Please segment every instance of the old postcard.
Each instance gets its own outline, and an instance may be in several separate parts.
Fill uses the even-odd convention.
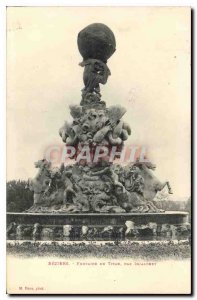
[[[191,294],[191,159],[190,155],[191,133],[191,81],[191,9],[186,7],[12,7],[7,8],[7,294]]]

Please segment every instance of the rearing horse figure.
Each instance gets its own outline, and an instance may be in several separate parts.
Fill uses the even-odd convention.
[[[34,192],[34,204],[38,204],[42,202],[42,198],[45,193],[49,190],[51,181],[51,176],[50,169],[51,163],[44,159],[36,162],[35,163],[35,167],[39,169],[39,170],[35,178],[33,179],[29,179],[28,182],[28,188],[32,191]]]
[[[164,187],[167,186],[169,194],[173,194],[169,181],[161,182],[159,181],[153,173],[152,170],[153,172],[156,168],[156,165],[155,165],[150,162],[141,162],[137,161],[134,165],[140,169],[140,173],[141,175],[144,179],[144,190],[143,194],[145,199],[148,201],[152,201],[157,193],[158,192],[162,190],[163,190]]]

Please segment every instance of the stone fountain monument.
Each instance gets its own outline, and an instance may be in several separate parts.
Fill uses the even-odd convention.
[[[48,232],[65,236],[101,236],[107,232],[112,232],[116,237],[120,234],[126,235],[130,232],[139,234],[140,230],[147,228],[154,234],[158,234],[162,232],[170,232],[179,225],[187,222],[187,213],[181,212],[165,212],[157,207],[153,199],[166,185],[170,194],[172,192],[169,182],[161,183],[155,176],[153,172],[156,166],[149,162],[142,162],[138,159],[133,163],[123,166],[114,162],[115,158],[120,158],[125,142],[131,134],[131,128],[123,119],[126,109],[120,105],[108,106],[101,96],[101,86],[107,83],[108,78],[111,74],[107,62],[116,50],[116,43],[114,33],[104,24],[96,23],[88,26],[78,33],[78,48],[83,60],[79,65],[84,68],[83,75],[84,85],[80,103],[70,106],[70,113],[73,119],[71,123],[65,121],[59,132],[60,137],[69,151],[69,156],[73,161],[72,165],[62,164],[59,168],[53,169],[50,162],[45,158],[35,163],[38,172],[35,178],[29,181],[28,186],[34,193],[34,205],[23,213],[7,213],[8,227],[8,232],[14,228],[22,235],[25,227],[30,226],[33,236]]]

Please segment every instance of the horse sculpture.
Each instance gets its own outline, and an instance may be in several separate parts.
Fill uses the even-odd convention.
[[[44,159],[43,159],[36,162],[35,163],[35,167],[39,169],[39,170],[35,178],[33,179],[29,179],[28,182],[28,186],[27,186],[30,190],[34,192],[34,204],[38,204],[42,202],[43,195],[49,190],[51,182],[50,173],[50,169],[51,163]]]
[[[134,166],[138,167],[140,171],[140,175],[143,177],[144,181],[144,187],[143,194],[144,198],[148,201],[152,201],[155,197],[157,193],[158,192],[162,190],[163,190],[164,187],[167,186],[169,194],[173,194],[169,181],[161,182],[159,181],[153,173],[152,170],[153,172],[156,168],[156,165],[151,163],[152,162],[141,162],[137,161],[134,165]]]

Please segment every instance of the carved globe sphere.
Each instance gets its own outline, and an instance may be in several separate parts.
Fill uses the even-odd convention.
[[[95,23],[89,25],[79,32],[77,42],[79,51],[83,58],[85,60],[90,58],[97,59],[101,60],[106,63],[110,56],[115,52],[116,48],[116,44],[115,37],[113,33],[110,28],[105,25],[101,23]]]

